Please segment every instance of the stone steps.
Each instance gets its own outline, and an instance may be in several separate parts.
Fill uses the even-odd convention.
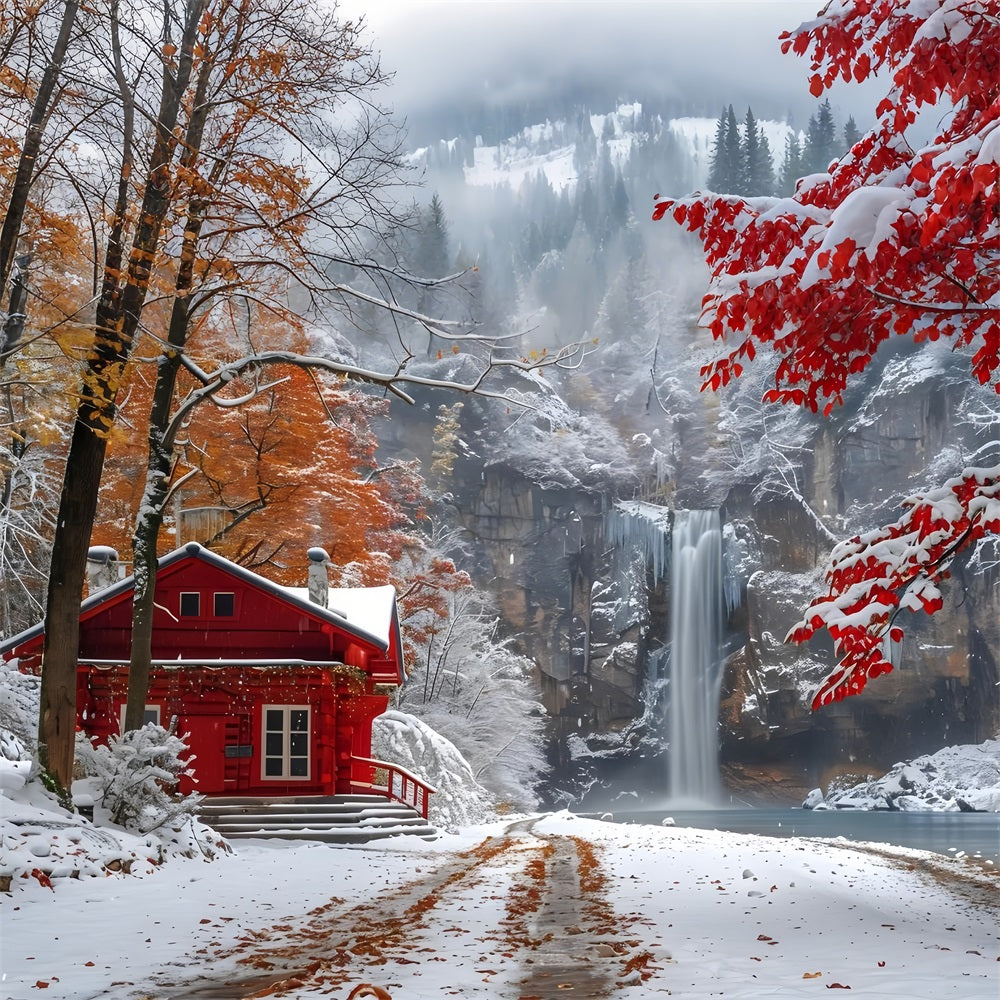
[[[431,841],[439,834],[413,807],[376,795],[338,795],[331,797],[262,798],[258,797],[213,797],[204,799],[199,806],[199,818],[227,839],[254,838],[317,841],[336,844],[357,844],[404,835],[417,836]]]

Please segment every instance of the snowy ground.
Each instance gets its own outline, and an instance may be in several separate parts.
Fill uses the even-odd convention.
[[[384,988],[394,1000],[446,997],[545,998],[564,996],[781,998],[829,996],[827,990],[851,988],[853,997],[919,1000],[996,1000],[1000,992],[1000,936],[996,875],[933,854],[820,840],[776,839],[664,827],[620,826],[559,814],[478,827],[428,843],[411,837],[360,849],[301,843],[244,842],[215,862],[175,858],[162,865],[134,863],[132,873],[52,880],[14,877],[10,894],[0,893],[2,998],[150,1000],[267,996],[344,998],[362,981]]]

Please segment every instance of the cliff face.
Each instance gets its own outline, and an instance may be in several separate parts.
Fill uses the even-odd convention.
[[[917,486],[945,479],[980,446],[980,430],[963,417],[962,385],[939,372],[915,378],[912,358],[889,363],[855,402],[852,418],[814,423],[791,489],[783,496],[752,481],[734,482],[724,495],[727,548],[743,597],[727,623],[727,656],[720,711],[723,778],[733,795],[748,801],[799,802],[807,791],[840,774],[883,772],[898,760],[927,753],[949,743],[976,743],[995,735],[1000,722],[997,693],[1000,653],[1000,573],[965,560],[954,567],[943,610],[933,617],[917,613],[899,621],[906,633],[901,666],[857,696],[813,714],[808,707],[813,687],[835,662],[832,647],[817,641],[802,649],[782,642],[789,628],[823,587],[820,568],[833,540],[899,517],[899,500]],[[663,794],[666,770],[662,713],[670,579],[656,580],[638,552],[623,552],[608,535],[607,511],[615,502],[613,488],[538,485],[506,463],[487,466],[478,491],[462,502],[462,523],[477,540],[480,558],[508,628],[536,663],[553,735],[553,800],[601,804],[622,793]]]
[[[994,735],[1000,725],[1000,698],[996,695],[1000,654],[1000,573],[985,560],[958,559],[945,592],[945,607],[935,615],[903,613],[897,620],[906,636],[898,669],[870,684],[863,694],[810,714],[806,697],[813,683],[835,662],[832,648],[817,641],[804,651],[780,642],[810,600],[824,591],[816,566],[825,553],[824,524],[840,537],[899,518],[899,501],[918,484],[944,480],[980,449],[987,430],[967,418],[966,387],[940,369],[918,378],[921,359],[913,355],[889,362],[850,418],[820,425],[803,468],[803,500],[758,504],[731,496],[729,509],[746,517],[750,526],[763,536],[761,567],[747,585],[747,643],[729,662],[722,712],[727,757],[734,761],[753,753],[766,763],[802,757],[807,784],[817,785],[838,772],[884,771],[898,760],[930,752],[949,743],[978,743]],[[806,511],[822,513],[822,523]]]
[[[479,494],[462,514],[464,526],[477,541],[493,575],[491,587],[507,628],[517,636],[522,649],[538,663],[545,702],[562,737],[575,730],[603,732],[621,728],[641,713],[639,664],[644,629],[648,624],[648,602],[641,585],[636,594],[623,593],[613,574],[612,557],[604,538],[604,519],[610,500],[606,495],[556,487],[541,488],[503,466],[486,469]]]

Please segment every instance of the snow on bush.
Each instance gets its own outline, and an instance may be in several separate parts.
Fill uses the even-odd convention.
[[[94,745],[82,734],[77,737],[76,761],[85,778],[74,783],[74,797],[79,802],[92,798],[95,822],[100,826],[113,825],[139,835],[148,835],[145,841],[161,861],[171,853],[188,857],[205,856],[209,859],[230,849],[218,834],[197,821],[195,813],[202,796],[195,794],[180,794],[177,789],[179,778],[192,773],[187,745],[172,731],[151,723],[139,729],[111,738],[108,745]]]
[[[395,710],[390,710],[373,720],[373,753],[377,758],[397,764],[422,777],[436,789],[430,800],[429,821],[436,826],[450,831],[488,821],[494,817],[493,801],[489,793],[476,779],[468,762],[451,742],[415,716]]]
[[[16,661],[0,663],[0,733],[7,733],[15,736],[29,758],[35,749],[39,699],[40,677],[23,674],[16,668]]]
[[[415,660],[406,685],[399,692],[395,708],[409,712],[456,747],[471,768],[475,781],[485,787],[498,808],[529,812],[539,804],[535,789],[548,767],[544,749],[547,720],[531,660],[514,650],[511,640],[499,635],[499,621],[483,594],[471,589],[447,595],[448,607],[447,625],[433,634],[430,641],[416,650]]]
[[[181,776],[191,774],[185,743],[172,732],[150,722],[138,730],[112,737],[107,745],[94,745],[82,734],[78,735],[76,750],[77,765],[89,777],[95,779],[99,790],[99,807],[112,823],[135,832],[148,833],[193,812],[201,796],[183,796],[177,793],[177,783]]]
[[[847,788],[829,787],[825,799],[819,789],[813,790],[803,804],[805,808],[824,808],[915,811],[971,811],[1000,812],[1000,738],[977,745],[962,745],[943,748],[934,754],[921,756],[910,762],[897,763],[881,778],[872,778]]]
[[[0,729],[0,795],[9,792],[15,792],[21,789],[26,783],[30,775],[32,764],[30,756],[19,738],[8,730]]]

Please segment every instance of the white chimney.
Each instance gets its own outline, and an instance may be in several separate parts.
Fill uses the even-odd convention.
[[[307,552],[309,560],[308,573],[308,592],[309,600],[324,608],[328,608],[329,598],[329,581],[327,567],[330,561],[330,557],[322,547],[310,547]]]
[[[92,595],[118,582],[119,578],[119,571],[118,554],[114,549],[108,546],[93,546],[88,550],[86,567],[88,594]]]

